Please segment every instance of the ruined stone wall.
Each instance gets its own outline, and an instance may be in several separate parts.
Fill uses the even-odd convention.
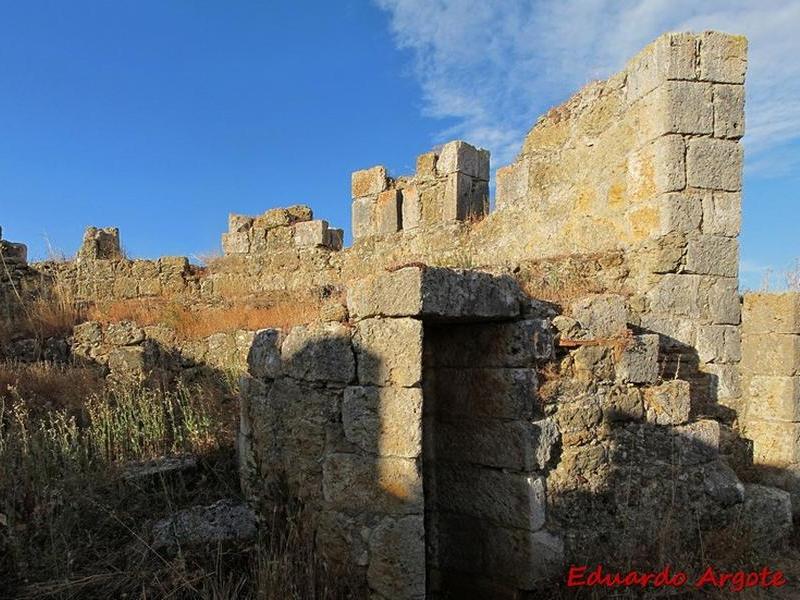
[[[762,480],[792,492],[794,512],[800,511],[800,292],[780,293],[749,293],[744,295],[742,326],[742,378],[746,407],[743,419],[745,435],[753,441],[753,460],[757,476]]]

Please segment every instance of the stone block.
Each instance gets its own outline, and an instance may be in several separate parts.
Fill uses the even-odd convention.
[[[374,234],[375,210],[376,197],[355,198],[352,203],[352,226],[353,238],[357,240]]]
[[[222,250],[225,255],[240,254],[245,254],[250,252],[250,240],[247,232],[238,232],[234,233],[223,233],[221,237]]]
[[[743,36],[731,35],[715,31],[707,31],[702,33],[700,40],[699,53],[699,76],[701,80],[706,81],[740,84],[744,83],[747,64],[747,39]]]
[[[329,241],[328,224],[326,220],[312,220],[314,221],[300,222],[295,224],[293,228],[294,230],[294,244],[299,247],[304,247],[308,248],[315,247],[323,247],[327,246]]]
[[[362,318],[379,315],[388,316],[416,316],[430,319],[463,320],[507,318],[519,315],[521,292],[517,283],[509,276],[496,276],[483,272],[442,268],[429,268],[408,267],[392,272],[382,273],[350,287],[348,291],[348,307],[350,314],[357,318]]]
[[[144,373],[147,367],[147,358],[145,348],[140,344],[135,346],[125,346],[114,349],[109,353],[108,362],[108,366],[112,373],[119,375],[139,375]]]
[[[330,322],[308,325],[299,325],[289,331],[281,347],[281,358],[284,373],[299,380],[346,384],[352,381],[355,375],[355,363],[351,342],[350,331],[344,324]]]
[[[424,179],[429,179],[436,176],[436,168],[437,154],[432,151],[418,156],[416,162],[416,177]]]
[[[583,327],[589,330],[591,336],[597,338],[605,338],[622,335],[626,332],[628,320],[628,308],[625,299],[621,296],[613,294],[593,294],[584,297],[573,303],[571,307],[571,315],[580,322]]]
[[[711,388],[708,396],[719,399],[725,399],[740,398],[742,395],[742,388],[741,377],[738,365],[713,364],[703,365],[704,372],[709,373],[712,377],[710,382]]]
[[[253,219],[253,226],[269,230],[278,227],[286,227],[301,222],[311,221],[313,217],[313,213],[310,207],[303,205],[294,205],[289,207],[270,209],[263,214]]]
[[[353,340],[357,358],[358,380],[363,385],[413,387],[421,384],[422,374],[422,322],[417,320],[408,318],[371,318],[357,322],[355,335]]]
[[[358,514],[366,512],[382,515],[423,514],[423,496],[422,479],[416,461],[412,459],[395,457],[376,457],[371,455],[335,453],[326,456],[323,463],[323,487],[325,500],[329,507],[347,514]]]
[[[631,336],[631,341],[622,351],[615,365],[617,379],[622,382],[633,383],[654,383],[658,377],[658,361],[659,337],[656,333]]]
[[[82,244],[77,254],[77,260],[121,260],[123,256],[120,243],[119,230],[115,227],[100,228],[94,227],[88,227],[85,231],[83,238]]]
[[[387,517],[376,526],[369,540],[369,565],[367,571],[367,581],[370,588],[387,600],[420,600],[426,597],[426,559],[424,518],[420,516],[408,516],[396,519]]]
[[[550,459],[555,445],[559,439],[558,429],[554,421],[547,419],[536,422],[446,417],[433,425],[434,446],[436,459],[520,471],[543,470]],[[448,414],[447,407],[442,407],[442,414]]]
[[[800,376],[754,376],[749,379],[748,392],[748,406],[747,413],[748,417],[765,421],[800,421]]]
[[[697,78],[696,72],[697,56],[697,43],[695,35],[684,33],[669,33],[661,36],[628,62],[626,69],[627,73],[626,96],[629,103],[634,102],[648,93],[664,81],[670,79],[692,80]]]
[[[738,290],[738,281],[736,277],[730,278],[717,278],[712,285],[708,294],[708,315],[714,323],[725,324],[733,324],[738,325],[741,321],[741,299]]]
[[[545,530],[530,532],[501,528],[489,528],[486,533],[487,537],[486,571],[521,589],[534,590],[544,582],[556,578],[564,572],[564,545],[560,537]]]
[[[377,235],[385,235],[397,232],[402,228],[402,216],[401,195],[399,190],[394,189],[382,192],[379,194],[375,204],[375,226],[374,233]]]
[[[687,184],[692,187],[711,189],[736,192],[741,190],[743,155],[743,147],[735,140],[723,140],[705,137],[691,138],[687,141],[686,162]]]
[[[326,241],[324,245],[329,249],[338,251],[343,248],[344,231],[340,228],[328,228],[326,234]]]
[[[743,301],[742,327],[744,333],[787,333],[800,334],[800,292],[784,292],[782,293],[750,293],[744,294]]]
[[[732,237],[738,236],[740,232],[741,220],[741,192],[727,192],[715,191],[704,196],[702,206],[702,230],[704,234]]]
[[[742,370],[746,373],[761,375],[790,376],[800,375],[800,335],[788,334],[762,334],[744,333],[742,340]]]
[[[0,256],[5,263],[9,265],[23,265],[27,264],[27,246],[23,244],[9,242],[4,240],[0,240]]]
[[[107,326],[105,334],[105,339],[106,343],[116,346],[129,346],[138,344],[144,341],[145,337],[144,331],[132,321],[120,321],[122,322],[112,323]]]
[[[800,423],[773,421],[763,421],[749,418],[744,424],[744,436],[753,441],[753,461],[756,465],[782,468],[800,462]]]
[[[274,379],[280,375],[282,366],[281,361],[281,345],[284,337],[280,329],[263,329],[256,332],[254,338],[247,355],[248,371],[252,376],[262,379]]]
[[[704,419],[689,424],[680,426],[675,428],[675,433],[677,437],[677,441],[674,445],[677,450],[679,462],[683,465],[692,465],[705,463],[718,459],[720,447],[720,427],[718,422],[710,419]]]
[[[386,168],[382,166],[376,166],[369,169],[361,170],[353,172],[351,178],[352,199],[370,196],[376,196],[381,192],[387,189],[388,183]]]
[[[654,133],[660,135],[671,133],[694,134],[713,134],[715,125],[714,120],[714,104],[711,84],[691,81],[666,81],[653,92],[653,109],[658,122]]]
[[[439,495],[439,503],[442,510],[466,515],[485,520],[500,526],[511,527],[533,531],[539,530],[545,522],[545,507],[546,503],[544,478],[525,474],[507,472],[485,467],[464,464],[438,463],[436,473],[436,485],[438,490],[446,490],[446,493]]]
[[[666,235],[673,232],[684,233],[691,233],[699,229],[703,218],[703,206],[701,197],[697,195],[683,192],[673,192],[658,197],[652,200],[658,207],[660,214],[660,225],[659,234]]]
[[[793,532],[792,505],[790,494],[784,490],[757,484],[745,484],[745,490],[744,501],[739,521],[748,534],[747,538],[755,551],[766,552],[782,545]]]
[[[659,425],[674,425],[684,423],[688,420],[691,406],[690,391],[690,386],[688,382],[680,380],[670,380],[644,390],[644,401],[647,421]]]
[[[441,209],[441,216],[444,221],[465,220],[472,218],[484,216],[488,210],[488,189],[480,184],[485,182],[475,180],[470,176],[460,172],[448,174],[444,191],[440,200],[442,204]]]
[[[551,358],[554,352],[554,338],[552,328],[549,321],[544,319],[528,319],[526,320],[503,323],[484,323],[449,325],[440,335],[444,341],[430,358],[431,364],[437,367],[482,368],[487,367],[532,367],[539,361]]]
[[[645,200],[659,194],[681,190],[686,186],[685,163],[685,145],[682,135],[666,135],[656,139],[637,152],[632,153],[628,159],[627,172],[630,180],[629,189],[633,200]]]
[[[701,235],[688,240],[685,262],[685,270],[690,273],[728,277],[736,277],[738,272],[738,239],[712,235]]]
[[[745,103],[744,85],[732,85],[718,84],[713,86],[714,90],[714,136],[720,138],[739,139],[744,135],[745,117],[744,107]]]
[[[422,210],[419,192],[415,186],[412,186],[401,189],[401,197],[402,229],[407,230],[414,229],[420,225],[422,218]]]
[[[529,163],[525,160],[521,160],[499,169],[496,174],[496,209],[499,210],[507,206],[512,206],[523,202],[528,193],[529,185]]]
[[[483,181],[489,181],[489,151],[477,148],[463,141],[452,141],[445,144],[439,153],[436,165],[437,172],[441,175],[447,175],[458,172]]]
[[[741,360],[741,334],[739,326],[725,325],[702,325],[697,328],[696,348],[700,362],[732,363]]]
[[[342,421],[346,438],[364,452],[384,457],[397,457],[414,458],[420,455],[422,450],[422,388],[367,387],[353,386],[345,389],[342,407]]]
[[[538,405],[537,391],[538,385],[536,370],[532,368],[449,368],[437,367],[437,376],[444,383],[436,388],[436,410],[451,416],[460,416],[482,418],[515,419],[529,419],[535,415]]]

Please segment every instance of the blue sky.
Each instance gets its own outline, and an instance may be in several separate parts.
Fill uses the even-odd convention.
[[[748,91],[742,271],[744,286],[758,288],[765,269],[773,269],[773,284],[781,284],[781,272],[800,252],[796,221],[800,189],[800,38],[800,3],[779,0],[756,3],[736,0],[699,3],[687,0],[564,0],[549,2],[454,0],[394,0],[290,3],[185,1],[47,2],[0,2],[0,222],[6,239],[28,243],[33,259],[46,256],[47,243],[67,254],[75,253],[85,225],[119,225],[126,250],[134,258],[174,254],[201,255],[217,250],[228,212],[256,214],[275,206],[306,202],[334,225],[349,228],[349,179],[351,171],[383,162],[394,173],[412,172],[415,156],[448,139],[462,138],[491,149],[494,167],[511,161],[534,118],[587,82],[619,70],[630,56],[663,31],[715,28],[748,34],[751,45]]]

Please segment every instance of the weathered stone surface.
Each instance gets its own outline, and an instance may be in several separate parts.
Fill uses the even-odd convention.
[[[707,494],[716,505],[713,510],[718,510],[718,506],[727,507],[734,506],[741,503],[744,499],[744,487],[737,477],[735,473],[727,463],[721,460],[715,460],[703,466],[703,483]]]
[[[705,31],[700,39],[699,68],[700,79],[708,81],[741,84],[744,80],[747,64],[747,39],[743,36],[731,35],[715,31]]]
[[[420,196],[416,187],[412,186],[401,190],[401,204],[402,226],[403,230],[408,230],[416,228],[420,225],[422,218],[422,210],[420,202]]]
[[[400,457],[413,458],[419,456],[422,450],[422,390],[418,388],[381,388],[370,386],[354,386],[345,389],[342,407],[342,421],[346,438],[357,446],[364,452],[384,457]]]
[[[704,234],[734,237],[739,235],[741,223],[741,192],[726,192],[714,191],[713,193],[707,194],[703,197],[702,225]]]
[[[397,232],[402,228],[402,216],[401,195],[399,190],[394,189],[381,192],[378,196],[375,205],[375,227],[374,231],[376,235],[385,235]]]
[[[738,272],[738,242],[735,238],[712,235],[703,235],[689,240],[686,253],[685,266],[686,271],[692,273],[717,275],[728,277],[735,277]]]
[[[6,264],[21,265],[27,264],[27,246],[23,244],[9,242],[4,240],[0,240],[0,256]]]
[[[367,385],[412,387],[420,384],[422,377],[422,322],[417,320],[408,318],[369,318],[356,323],[356,332],[353,340],[357,357],[358,379],[362,385]]]
[[[353,200],[351,213],[353,237],[357,240],[374,234],[375,220],[375,205],[376,197],[367,197],[363,198],[357,198]]]
[[[736,192],[741,190],[741,183],[743,152],[742,146],[733,140],[722,140],[705,137],[691,138],[687,143],[686,162],[687,184],[694,187]]]
[[[682,81],[666,81],[654,91],[655,113],[658,117],[657,133],[712,134],[714,130],[714,104],[712,100],[712,86],[707,83],[680,80]]]
[[[299,222],[311,221],[313,217],[313,213],[310,207],[306,205],[295,205],[288,207],[271,209],[256,218],[252,219],[252,226],[269,229],[289,226]]]
[[[483,418],[516,419],[531,419],[538,409],[539,401],[537,395],[538,382],[536,370],[532,368],[455,368],[439,367],[437,371],[437,381],[441,380],[442,384],[437,386],[437,409],[450,415]]]
[[[489,181],[489,151],[477,148],[463,141],[452,141],[445,144],[440,151],[436,164],[436,169],[439,174],[449,174],[457,172],[485,181]]]
[[[790,496],[788,492],[772,487],[755,484],[746,484],[745,489],[745,496],[740,517],[740,523],[749,534],[748,539],[755,549],[764,552],[768,551],[782,544],[792,532],[792,508]]]
[[[93,227],[88,227],[84,234],[82,245],[78,251],[76,259],[79,261],[90,260],[121,260],[123,256],[121,248],[118,228],[114,227],[101,228]]]
[[[749,379],[748,394],[748,417],[767,421],[771,420],[784,421],[800,421],[800,377],[776,376],[754,376]]]
[[[250,240],[247,232],[237,232],[235,233],[223,233],[221,241],[222,245],[224,255],[239,254],[247,254],[250,250]]]
[[[661,425],[670,425],[684,423],[688,420],[691,406],[690,393],[690,386],[688,382],[680,380],[665,381],[657,386],[644,389],[644,398],[646,415],[649,422]]]
[[[697,42],[695,36],[685,33],[668,33],[661,36],[643,50],[627,64],[627,100],[631,103],[644,96],[667,79],[691,80],[696,79],[697,54],[696,50]]]
[[[772,293],[750,293],[744,294],[743,305],[742,328],[744,333],[785,333],[800,334],[800,293],[796,292]]]
[[[117,346],[127,346],[139,344],[145,339],[144,331],[132,321],[121,321],[123,322],[109,324],[105,333],[105,339],[107,343]]]
[[[545,520],[545,487],[544,478],[530,475],[500,471],[490,468],[464,464],[443,463],[436,469],[437,488],[443,492],[439,494],[439,504],[442,509],[483,519],[501,526],[511,527],[535,531],[541,528]]]
[[[353,317],[362,318],[380,315],[387,316],[416,316],[429,319],[464,320],[507,318],[519,315],[521,294],[518,284],[508,276],[496,276],[482,272],[437,268],[406,267],[393,272],[383,273],[350,288],[348,292],[348,308]]]
[[[640,199],[645,199],[663,193],[680,191],[686,186],[685,163],[685,144],[681,135],[666,135],[658,138],[637,152],[630,154],[627,167],[634,189],[634,195]]]
[[[628,308],[623,297],[612,294],[594,294],[580,299],[572,304],[571,310],[572,316],[580,322],[590,333],[591,337],[606,338],[623,334],[627,330]]]
[[[103,339],[103,332],[100,323],[93,321],[88,321],[77,325],[73,329],[73,336],[75,344],[81,344],[96,345],[102,343]]]
[[[759,465],[782,468],[793,464],[800,463],[800,423],[794,423],[774,421],[765,421],[749,419],[744,423],[744,435],[753,441],[753,463]]]
[[[441,201],[441,216],[443,221],[467,220],[473,218],[480,218],[488,212],[488,188],[485,182],[473,178],[461,172],[455,172],[448,175],[443,195]]]
[[[379,514],[423,514],[423,496],[422,479],[415,460],[396,457],[377,457],[369,455],[336,453],[325,456],[323,467],[323,486],[325,500],[331,508],[349,514],[356,514],[367,511]]]
[[[349,328],[341,324],[329,322],[326,323],[296,326],[287,335],[281,347],[281,357],[284,373],[298,379],[310,381],[335,382],[343,385],[353,380],[355,373],[355,364]]]
[[[498,169],[496,173],[496,209],[500,210],[507,206],[512,206],[522,201],[525,197],[527,193],[529,184],[528,179],[528,170],[529,166],[527,161],[519,161]]]
[[[654,334],[633,335],[630,343],[625,347],[615,365],[617,379],[623,382],[636,383],[654,383],[658,377],[658,362],[659,336]]]
[[[372,533],[369,542],[370,559],[367,574],[367,580],[370,588],[388,600],[421,600],[425,598],[426,583],[425,542],[424,520],[422,516],[408,516],[396,519],[388,517],[381,521]]]
[[[221,542],[250,539],[256,535],[256,518],[254,513],[247,505],[225,499],[208,506],[185,509],[155,523],[153,527],[153,547],[157,549],[165,547],[204,544],[217,544]]]
[[[800,335],[788,334],[762,334],[750,333],[744,335],[742,341],[742,370],[746,372],[763,375],[790,376],[800,375]]]
[[[714,460],[718,457],[720,449],[720,427],[718,422],[708,419],[704,419],[675,428],[675,433],[677,437],[676,448],[681,464],[686,465],[700,464]],[[688,416],[688,411],[681,407],[685,412],[684,421]],[[665,414],[661,412],[658,416]]]
[[[353,199],[376,195],[385,190],[388,183],[386,169],[382,166],[378,166],[367,169],[353,172],[351,180],[352,196]]]
[[[437,459],[523,471],[543,470],[554,452],[554,445],[558,442],[559,432],[553,420],[545,419],[537,422],[515,421],[507,421],[495,419],[463,419],[440,420],[435,426],[435,450]],[[498,444],[498,440],[503,440],[503,444]]]
[[[488,323],[448,325],[444,334],[448,341],[442,345],[431,359],[437,367],[479,367],[531,367],[539,361],[552,357],[554,350],[554,338],[552,329],[548,320],[540,319],[528,319],[506,323]]]
[[[141,462],[132,463],[125,465],[122,475],[123,478],[129,480],[144,480],[152,478],[167,478],[194,470],[197,466],[197,458],[194,456],[169,456]]]
[[[328,226],[328,222],[324,220],[312,220],[314,221],[299,222],[294,225],[294,242],[296,246],[303,247],[329,247],[331,241]]]
[[[115,373],[129,375],[139,374],[144,372],[147,366],[146,354],[144,346],[126,346],[112,349],[108,356],[108,365],[111,371]]]
[[[718,362],[729,363],[739,361],[741,357],[741,335],[739,327],[730,325],[709,325],[697,327],[696,347],[699,358],[704,362]]]
[[[714,137],[737,139],[741,138],[744,133],[745,114],[744,109],[745,100],[744,85],[729,85],[719,84],[713,86],[714,102]]]
[[[281,346],[283,339],[283,333],[278,329],[263,329],[256,332],[252,344],[249,349],[247,357],[248,371],[252,376],[264,379],[273,379],[279,376],[281,372]]]

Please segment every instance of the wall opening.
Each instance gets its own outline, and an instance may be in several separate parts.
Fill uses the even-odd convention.
[[[536,393],[536,373],[525,338],[525,322],[425,325],[423,392],[423,472],[425,503],[426,575],[428,598],[478,598],[495,597],[533,587],[532,580],[537,571],[534,533],[544,525],[544,479],[536,473],[535,441]]]

